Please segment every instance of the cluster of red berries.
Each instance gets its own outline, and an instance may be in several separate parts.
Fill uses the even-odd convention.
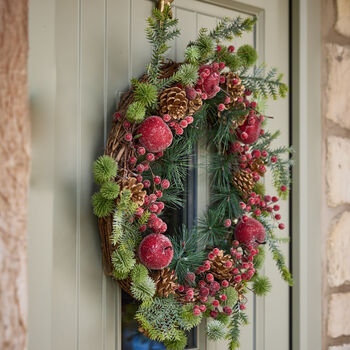
[[[181,135],[184,133],[184,129],[188,127],[189,125],[193,123],[193,119],[194,120],[192,116],[187,116],[179,122],[172,120],[171,116],[169,114],[165,114],[163,117],[163,119],[167,124],[168,122],[169,127],[174,129],[176,135]]]
[[[259,216],[265,213],[268,213],[273,216],[274,219],[278,221],[281,219],[281,214],[277,213],[280,209],[280,206],[275,203],[279,201],[279,198],[276,196],[265,195],[264,198],[254,192],[252,192],[247,200],[247,204],[243,202],[240,202],[240,206],[242,210],[246,211],[247,213],[252,212],[255,216]],[[278,223],[278,228],[282,230],[286,227],[283,223]],[[248,220],[248,216],[242,216],[243,223]],[[282,191],[286,191],[286,186],[282,186],[281,189]]]

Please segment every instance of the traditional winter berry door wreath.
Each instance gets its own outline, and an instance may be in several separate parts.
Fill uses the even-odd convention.
[[[146,35],[152,47],[152,58],[145,75],[132,81],[132,89],[122,97],[114,117],[104,155],[94,162],[94,178],[100,189],[92,198],[94,212],[98,218],[106,274],[115,279],[124,290],[140,302],[136,317],[141,332],[151,339],[163,342],[168,349],[183,349],[186,345],[186,332],[207,318],[207,335],[210,340],[227,339],[231,350],[239,345],[239,328],[248,322],[245,312],[246,292],[251,289],[256,295],[264,295],[271,287],[268,277],[260,274],[266,247],[270,250],[283,279],[291,285],[292,279],[278,246],[282,240],[275,236],[275,229],[284,229],[277,202],[279,198],[286,199],[290,180],[290,149],[286,147],[272,148],[271,142],[280,135],[265,130],[267,119],[263,114],[262,106],[267,98],[285,97],[287,88],[274,68],[266,72],[265,66],[254,67],[257,57],[256,50],[247,44],[237,48],[220,44],[220,40],[231,40],[254,27],[255,19],[249,18],[224,19],[211,31],[201,29],[196,40],[188,44],[183,63],[166,61],[167,42],[178,36],[177,19],[172,17],[170,6],[166,5],[160,10],[155,8],[149,20]],[[189,160],[199,139],[206,141],[211,161],[205,165],[210,173],[210,201],[205,215],[198,219],[194,229],[188,230],[184,226],[171,231],[167,226],[167,208],[183,205],[184,182],[191,165]],[[267,195],[261,180],[269,167],[278,196]]]

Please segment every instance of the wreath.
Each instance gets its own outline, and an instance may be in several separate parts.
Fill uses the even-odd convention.
[[[93,208],[98,221],[102,245],[105,273],[117,281],[121,288],[140,302],[136,315],[140,332],[151,339],[163,342],[168,349],[183,349],[186,345],[186,332],[208,317],[207,334],[210,340],[229,339],[230,349],[238,348],[240,326],[247,323],[245,308],[247,291],[251,290],[257,295],[264,295],[272,288],[269,279],[260,273],[265,258],[265,247],[269,248],[283,279],[292,285],[292,278],[278,244],[283,240],[274,234],[275,229],[284,229],[277,201],[287,198],[290,183],[291,149],[287,147],[272,148],[271,142],[280,135],[265,130],[267,119],[263,114],[267,98],[285,97],[288,89],[275,69],[267,70],[265,66],[256,67],[257,53],[253,47],[245,44],[237,49],[232,45],[226,46],[219,42],[230,40],[254,28],[256,18],[223,19],[213,30],[201,29],[196,40],[188,43],[182,64],[166,60],[165,55],[170,41],[179,35],[176,18],[172,18],[171,7],[166,5],[162,10],[154,9],[146,30],[146,36],[152,47],[152,58],[145,75],[131,81],[133,87],[122,96],[115,114],[104,154],[95,161],[93,168],[95,182],[101,187],[92,197]],[[186,177],[193,166],[191,158],[199,140],[205,140],[210,156],[209,164],[204,164],[210,175],[210,202],[204,216],[197,219],[193,229],[167,227],[175,208],[181,207],[186,201],[185,190]],[[262,180],[269,167],[277,196],[266,195]]]

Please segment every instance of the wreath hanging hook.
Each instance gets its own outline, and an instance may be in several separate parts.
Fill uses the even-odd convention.
[[[158,0],[158,6],[157,6],[159,11],[163,13],[164,11],[165,6],[171,6],[171,2],[172,4],[174,0]],[[170,16],[171,18],[173,17],[172,12],[170,12]]]

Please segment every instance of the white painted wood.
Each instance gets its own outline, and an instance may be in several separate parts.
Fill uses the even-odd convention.
[[[33,127],[33,161],[30,196],[29,241],[29,305],[30,311],[29,350],[91,349],[120,350],[120,289],[103,275],[96,220],[91,213],[90,196],[93,191],[91,165],[96,156],[101,153],[107,136],[109,122],[120,94],[128,89],[129,79],[143,73],[150,56],[150,48],[144,37],[145,20],[155,2],[147,0],[32,0],[30,6],[31,34],[30,75]],[[256,33],[247,34],[234,42],[235,47],[245,43],[256,44],[262,61],[266,60],[272,66],[276,66],[288,76],[288,0],[249,0],[242,2],[227,0],[210,1],[176,0],[174,10],[179,20],[182,36],[174,42],[169,57],[181,61],[186,42],[195,37],[200,26],[213,27],[223,16],[257,15],[260,21]],[[288,349],[288,289],[280,280],[273,263],[268,261],[265,271],[273,277],[274,290],[267,298],[249,301],[248,308],[251,324],[242,331],[242,350],[261,350]],[[288,100],[269,104],[269,114],[277,116],[272,126],[283,130],[281,142],[286,143],[288,138]],[[201,331],[199,349],[223,349],[223,344],[207,344]],[[208,187],[207,174],[199,171],[200,188]],[[208,194],[199,190],[199,203],[204,203]],[[286,205],[282,216],[288,217]]]

